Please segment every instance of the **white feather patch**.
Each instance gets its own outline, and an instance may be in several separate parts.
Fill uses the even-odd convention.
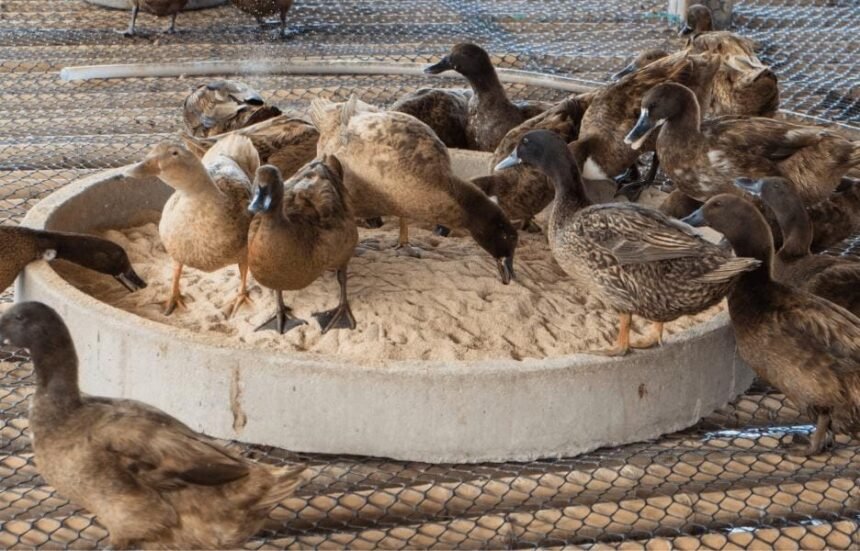
[[[590,157],[588,157],[583,168],[583,177],[590,180],[605,180],[609,179],[603,169]]]
[[[41,257],[43,260],[50,261],[56,258],[58,252],[54,249],[48,249],[43,252]]]

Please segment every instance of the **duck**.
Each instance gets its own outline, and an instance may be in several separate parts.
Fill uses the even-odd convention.
[[[282,113],[280,109],[266,102],[258,91],[241,82],[229,80],[216,80],[199,86],[186,97],[183,104],[183,116],[186,130],[189,135],[202,138],[221,134],[276,117]]]
[[[632,348],[648,348],[662,343],[663,324],[684,315],[696,314],[720,301],[740,274],[758,266],[759,260],[732,256],[730,252],[705,240],[686,225],[651,208],[633,203],[611,203],[592,205],[585,192],[577,164],[563,139],[550,131],[536,130],[526,134],[509,157],[495,168],[501,170],[524,163],[537,167],[551,179],[555,186],[555,198],[550,217],[548,231],[549,246],[556,261],[578,287],[599,298],[619,315],[619,333],[613,348],[595,353],[613,356],[624,355]],[[652,333],[642,340],[631,340],[629,334],[633,314],[652,321]]]
[[[510,129],[533,117],[537,116],[552,105],[545,102],[527,101],[513,103],[508,98],[487,52],[479,46],[471,43],[461,43],[454,46],[451,51],[438,62],[425,68],[425,73],[434,75],[453,70],[464,76],[469,82],[472,92],[468,99],[467,122],[465,130],[468,149],[492,152]],[[404,112],[402,105],[400,111],[417,116],[416,110]],[[429,111],[425,106],[423,112]]]
[[[306,322],[294,317],[283,301],[282,290],[302,290],[328,271],[335,271],[340,288],[340,302],[335,309],[315,314],[323,334],[334,328],[343,329],[355,329],[356,325],[347,297],[347,267],[358,242],[358,233],[350,205],[348,194],[343,184],[343,169],[336,157],[329,155],[309,163],[285,183],[277,166],[265,165],[257,169],[254,184],[254,194],[248,210],[254,214],[249,231],[249,268],[256,281],[262,285],[275,291],[278,311],[275,316],[257,329],[274,329],[282,334]]]
[[[789,400],[817,423],[805,453],[809,455],[820,453],[827,442],[830,431],[856,433],[860,428],[860,319],[845,309],[819,296],[774,280],[774,247],[769,228],[763,216],[754,205],[739,195],[721,194],[711,198],[699,209],[684,220],[694,226],[708,226],[724,234],[738,255],[760,260],[759,268],[742,274],[728,295],[728,308],[740,356],[760,378],[786,395]]]
[[[310,121],[303,114],[290,110],[277,116],[224,134],[207,137],[198,137],[185,132],[181,137],[186,147],[201,159],[218,141],[233,133],[250,139],[259,155],[261,164],[275,165],[285,177],[289,178],[309,162],[315,158],[319,133]]]
[[[160,17],[171,16],[171,23],[165,33],[172,34],[176,32],[175,26],[178,13],[185,8],[190,0],[131,0],[131,17],[128,29],[121,32],[127,37],[135,36],[136,32],[136,20],[140,10],[148,12]]]
[[[848,170],[860,164],[860,141],[852,141],[820,127],[800,125],[764,117],[721,117],[702,121],[700,103],[694,92],[682,84],[666,82],[651,89],[641,100],[641,115],[624,140],[634,150],[646,149],[654,130],[659,130],[656,143],[657,152],[665,171],[678,189],[695,200],[704,202],[712,196],[722,193],[740,193],[731,183],[738,177],[757,178],[771,176],[780,176],[790,180],[806,206],[830,196]]]
[[[404,113],[369,110],[353,95],[346,103],[334,103],[319,97],[311,102],[311,117],[320,132],[318,154],[336,155],[344,169],[344,183],[350,195],[355,216],[362,218],[391,215],[400,217],[400,235],[397,247],[409,249],[408,219],[441,224],[450,228],[466,228],[476,242],[495,259],[502,282],[507,285],[514,278],[513,261],[519,235],[500,207],[476,186],[453,175],[448,150],[430,127],[413,117]]]
[[[835,192],[827,198],[808,207],[807,211],[813,224],[813,240],[811,246],[811,250],[816,253],[821,252],[860,232],[860,180],[843,177]]]
[[[171,315],[177,307],[187,308],[180,290],[180,279],[185,265],[208,273],[233,264],[238,264],[241,283],[230,313],[230,317],[249,299],[247,287],[247,238],[251,217],[247,209],[250,198],[251,180],[260,164],[259,155],[248,137],[232,134],[219,141],[200,159],[183,146],[166,143],[156,145],[144,160],[126,169],[125,175],[132,178],[156,177],[175,190],[163,207],[159,230],[162,243],[174,263],[172,291],[164,310],[164,315]]]
[[[146,287],[146,283],[134,270],[126,252],[120,245],[108,240],[84,234],[39,230],[18,226],[0,226],[0,287],[4,290],[9,288],[20,273],[30,262],[41,259],[50,261],[56,259],[72,262],[81,266],[113,277],[132,293]]]
[[[773,276],[775,280],[822,297],[860,317],[860,262],[841,257],[812,254],[813,227],[807,210],[790,183],[783,178],[763,178],[756,180],[740,178],[733,183],[747,193],[760,198],[774,214],[782,232],[782,243],[773,260]]]
[[[306,466],[277,467],[252,461],[197,432],[161,410],[139,401],[83,395],[78,385],[78,361],[73,340],[64,321],[53,308],[38,302],[21,302],[0,317],[0,339],[5,344],[30,350],[36,377],[36,386],[28,416],[36,465],[43,478],[66,498],[90,511],[109,532],[112,549],[237,549],[262,528],[269,511],[293,494],[305,476]]]
[[[400,98],[388,110],[409,114],[419,119],[430,127],[448,148],[465,149],[470,148],[466,130],[469,122],[469,102],[474,95],[471,90],[457,89],[421,88]]]
[[[713,27],[713,18],[711,10],[707,6],[700,4],[693,4],[688,7],[684,24],[680,30],[679,35],[686,38],[685,48],[694,53],[712,52],[728,56],[744,56],[758,61],[756,53],[756,44],[749,39],[728,31],[715,31]]]
[[[691,87],[707,106],[711,94],[713,78],[721,62],[715,55],[691,55],[680,52],[653,62],[639,70],[629,74],[597,91],[582,119],[578,140],[570,144],[577,162],[582,169],[582,176],[589,180],[610,180],[620,175],[635,163],[642,152],[654,150],[654,140],[642,144],[637,151],[624,141],[626,130],[637,120],[642,97],[655,86],[666,81],[680,82]],[[656,175],[656,166],[652,169]],[[632,185],[628,189],[636,188]]]
[[[286,37],[286,17],[294,2],[293,0],[231,0],[231,3],[238,9],[255,17],[257,21],[260,25],[264,24],[263,18],[271,16],[277,13],[280,19],[280,25],[279,36],[282,38]]]

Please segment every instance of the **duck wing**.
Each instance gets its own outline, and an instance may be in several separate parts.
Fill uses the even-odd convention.
[[[342,224],[344,220],[351,218],[347,202],[347,192],[342,180],[342,168],[337,158],[330,154],[323,160],[315,160],[298,171],[296,175],[285,183],[284,213],[288,217],[299,217],[323,228],[329,228]]]
[[[764,158],[774,162],[784,161],[804,148],[814,146],[831,133],[819,128],[796,125],[763,117],[747,118],[728,116],[702,122],[702,132],[711,140],[711,148],[733,151],[742,151],[751,157]]]
[[[788,336],[797,340],[813,356],[825,356],[831,359],[831,367],[838,373],[843,375],[860,373],[860,319],[843,308],[824,299],[808,293],[797,292],[794,303],[789,307],[777,311],[775,320]]]
[[[220,133],[271,118],[281,113],[277,107],[266,104],[259,92],[241,83],[233,81],[215,81],[199,87],[186,98],[184,105],[184,112],[186,127],[191,134],[197,136],[204,136],[214,133]]]

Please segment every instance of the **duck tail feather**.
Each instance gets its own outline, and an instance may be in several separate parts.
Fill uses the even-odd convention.
[[[329,99],[317,97],[312,100],[311,101],[309,113],[310,117],[310,122],[319,130],[321,130],[324,124],[329,107],[333,104]]]
[[[196,137],[184,131],[180,131],[179,135],[186,148],[194,154],[198,159],[202,159],[211,147],[211,143],[204,139]]]
[[[699,277],[699,281],[709,283],[725,283],[741,273],[755,270],[761,265],[761,261],[757,259],[744,257],[733,257],[728,259],[722,264],[713,270]]]
[[[349,122],[356,113],[358,108],[358,99],[355,94],[351,94],[349,99],[344,103],[341,109],[341,116],[340,120],[341,130],[341,144],[346,145],[348,138],[348,128]]]
[[[231,133],[220,139],[205,154],[202,159],[204,164],[208,166],[209,162],[213,161],[219,156],[224,156],[233,160],[246,174],[250,180],[253,180],[257,169],[261,163],[258,152],[250,139],[237,133]]]
[[[271,473],[276,479],[275,483],[261,499],[257,505],[260,509],[267,512],[294,494],[296,489],[303,483],[310,474],[305,464],[298,465],[286,468],[274,468]]]

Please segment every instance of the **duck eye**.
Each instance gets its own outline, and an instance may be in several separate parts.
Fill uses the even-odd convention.
[[[17,314],[16,313],[15,318],[18,321],[22,321],[24,320],[24,316],[21,314]]]
[[[179,154],[177,150],[172,151],[172,156],[178,156],[178,154]]]

